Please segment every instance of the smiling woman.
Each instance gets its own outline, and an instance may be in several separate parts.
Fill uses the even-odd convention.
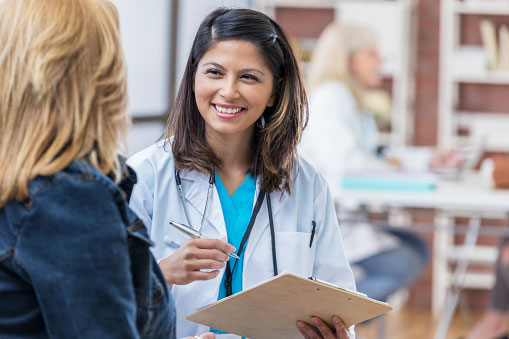
[[[208,141],[221,139],[226,133],[230,139],[234,135],[245,140],[253,140],[255,125],[266,109],[274,105],[273,84],[273,77],[272,73],[266,64],[256,45],[248,41],[234,40],[226,40],[217,43],[206,52],[200,61],[195,79],[195,96],[198,109],[205,122],[205,137]]]
[[[266,89],[271,86],[271,92],[263,104],[262,114],[253,126],[253,135],[257,146],[254,153],[248,157],[258,161],[249,161],[249,173],[260,178],[264,188],[270,191],[279,189],[282,183],[285,191],[289,192],[290,173],[293,165],[295,151],[304,127],[307,122],[307,99],[296,60],[286,36],[277,23],[268,17],[256,11],[220,9],[210,14],[202,23],[196,35],[175,103],[167,123],[165,134],[167,142],[174,136],[171,146],[178,169],[193,168],[199,171],[211,173],[223,167],[221,157],[216,152],[210,152],[210,141],[206,137],[206,126],[199,103],[198,87],[205,78],[201,75],[207,75],[209,79],[221,78],[222,94],[238,96],[240,87],[245,88],[251,84],[257,87],[261,85]],[[222,108],[235,108],[233,103],[221,101]],[[221,65],[218,61],[224,60],[233,64]],[[242,59],[236,60],[232,55],[236,53]],[[245,18],[244,22],[239,21],[240,17]],[[268,126],[262,127],[266,121]],[[210,57],[221,58],[214,60]]]
[[[175,104],[168,120],[164,140],[133,156],[128,162],[137,170],[139,180],[134,189],[130,205],[151,227],[151,238],[156,243],[154,251],[167,282],[171,285],[177,308],[177,336],[196,335],[210,329],[184,320],[187,315],[206,305],[243,290],[282,272],[291,272],[307,278],[313,276],[347,288],[354,289],[353,276],[345,257],[334,208],[326,182],[305,160],[297,158],[296,149],[307,120],[307,101],[297,63],[286,36],[277,23],[262,13],[245,9],[218,9],[207,16],[198,29]],[[298,327],[305,338],[348,338],[353,336],[353,329],[347,330],[337,316],[333,329],[316,317],[308,319],[318,330],[301,321]],[[169,221],[189,225],[208,239],[189,239],[167,225]],[[227,254],[235,251],[240,259],[230,258]],[[316,235],[310,239],[310,231],[316,227]]]

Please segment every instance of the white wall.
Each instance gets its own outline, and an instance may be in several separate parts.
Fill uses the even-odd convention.
[[[170,0],[112,0],[119,12],[122,40],[128,71],[129,114],[134,117],[165,115],[168,110],[169,98],[170,66],[171,6]],[[123,149],[121,153],[129,156],[156,142],[162,134],[164,127],[164,122],[144,122],[134,124],[127,137],[126,144],[127,149]]]
[[[119,12],[122,40],[128,71],[129,111],[132,116],[162,115],[166,113],[168,108],[169,74],[170,56],[169,52],[170,40],[170,27],[171,9],[169,0],[111,0],[117,7]]]
[[[126,141],[127,150],[122,151],[121,153],[128,157],[145,148],[148,146],[153,144],[158,141],[162,134],[164,130],[164,122],[144,122],[142,123],[135,123],[132,128],[128,134]]]

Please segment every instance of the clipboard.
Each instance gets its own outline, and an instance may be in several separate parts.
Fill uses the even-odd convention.
[[[301,320],[309,323],[311,316],[318,316],[333,327],[332,319],[333,315],[338,315],[348,327],[392,310],[391,306],[386,303],[371,299],[363,294],[338,287],[322,281],[303,278],[292,274],[286,273],[277,276],[201,309],[187,316],[187,320],[202,324],[217,329],[252,339],[297,338],[302,337],[296,326],[296,321]]]

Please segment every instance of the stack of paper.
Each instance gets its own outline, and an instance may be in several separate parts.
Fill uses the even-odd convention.
[[[342,182],[342,188],[347,189],[385,190],[412,191],[430,191],[435,189],[436,184],[438,177],[430,173],[417,173],[398,171],[361,171],[350,173],[344,176]]]

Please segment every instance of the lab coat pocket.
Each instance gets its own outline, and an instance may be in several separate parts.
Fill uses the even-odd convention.
[[[308,277],[312,276],[314,262],[316,241],[314,241],[310,248],[310,233],[298,232],[276,232],[276,248],[278,260],[278,273],[292,273],[304,277]]]

